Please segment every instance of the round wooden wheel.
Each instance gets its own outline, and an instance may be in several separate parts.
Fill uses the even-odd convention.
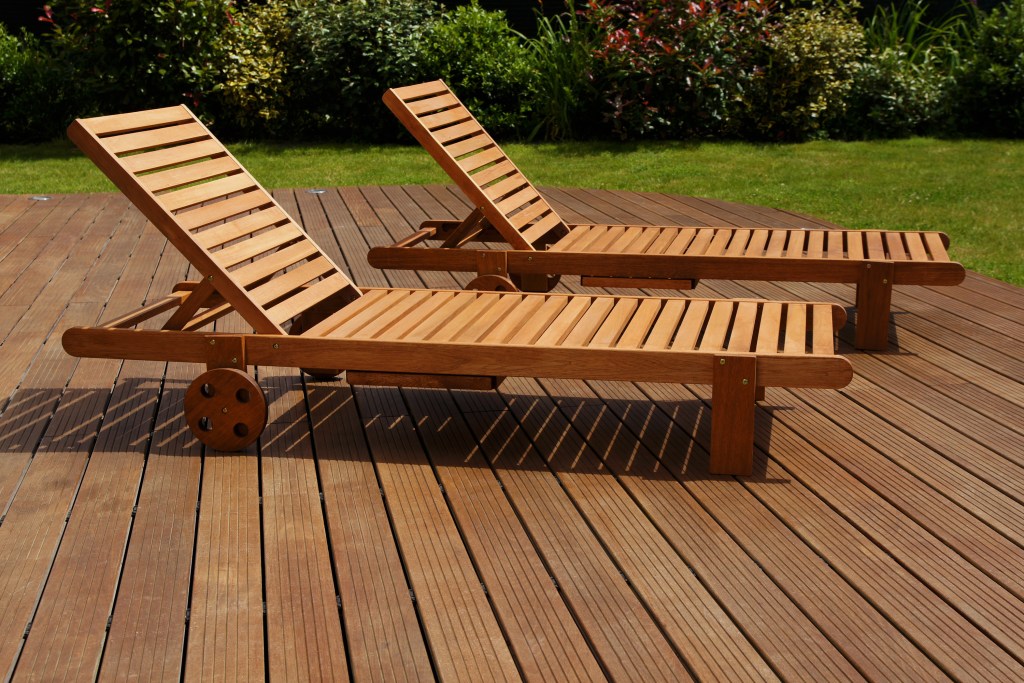
[[[267,402],[262,390],[246,372],[230,368],[217,368],[205,372],[195,379],[186,392],[184,402],[186,422],[199,440],[209,447],[223,451],[236,451],[245,449],[257,439],[266,427],[268,416]]]
[[[465,289],[470,290],[485,291],[508,292],[514,292],[519,291],[518,287],[509,279],[502,276],[489,274],[487,275],[480,275],[472,280],[466,285]]]

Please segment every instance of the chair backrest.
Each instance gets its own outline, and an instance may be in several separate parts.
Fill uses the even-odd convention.
[[[258,333],[285,333],[283,324],[329,298],[355,298],[361,294],[354,284],[185,106],[77,120],[68,129],[69,136],[228,302]]]
[[[389,89],[383,97],[384,102],[410,132],[441,166],[509,244],[515,249],[533,249],[545,242],[560,238],[568,231],[565,223],[487,133],[480,124],[443,81],[438,80],[411,86]]]

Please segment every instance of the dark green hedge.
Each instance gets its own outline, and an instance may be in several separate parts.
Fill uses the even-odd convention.
[[[476,2],[447,11],[436,0],[123,0],[98,4],[81,0],[55,0],[43,17],[53,30],[42,39],[0,31],[0,141],[17,142],[57,136],[72,117],[186,102],[227,136],[393,141],[403,134],[379,101],[386,88],[434,78],[444,78],[490,130],[501,137],[716,138],[795,141],[818,137],[863,138],[921,134],[1020,136],[1024,130],[1024,0],[1013,0],[987,14],[966,3],[957,14],[935,19],[922,0],[901,3],[899,11],[883,5],[865,19],[844,2],[752,0],[586,0],[563,16],[540,16],[530,38],[512,31],[502,13],[481,9]]]

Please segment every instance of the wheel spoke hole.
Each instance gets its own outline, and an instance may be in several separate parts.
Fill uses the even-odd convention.
[[[212,398],[215,393],[214,389],[212,385],[208,383],[201,384],[200,391],[201,395],[207,398]]]
[[[248,389],[244,388],[239,388],[236,393],[236,400],[240,403],[244,404],[249,402],[251,399],[251,395]]]
[[[201,430],[209,432],[214,430],[214,428],[212,420],[208,416],[204,416],[199,419],[198,424]]]

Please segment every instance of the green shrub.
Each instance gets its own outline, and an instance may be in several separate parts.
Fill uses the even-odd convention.
[[[185,102],[199,107],[216,82],[216,68],[222,48],[221,37],[230,20],[231,0],[118,0],[105,3],[103,8],[96,7],[93,0],[52,0],[54,25],[53,42],[54,54],[65,63],[74,66],[76,77],[93,100],[95,109],[105,112],[130,110]]]
[[[742,96],[754,77],[772,19],[773,2],[710,0],[591,0],[584,14],[593,22],[604,38],[598,51],[596,72],[606,117],[614,133],[623,138],[643,136],[667,138],[709,137],[729,133]]]
[[[863,51],[864,41],[862,29],[855,19],[850,8],[842,3],[830,6],[816,3],[784,14],[766,45],[766,64],[754,80],[747,99],[748,132],[772,140],[798,141],[821,135],[829,122],[842,115],[851,86],[854,67]]]
[[[958,75],[956,93],[958,117],[960,129],[969,134],[1006,137],[1021,137],[1024,133],[1024,0],[1011,0],[1005,6],[995,9],[982,22],[976,34],[972,49]]]
[[[287,6],[283,3],[272,2],[268,4],[250,4],[234,15],[234,21],[225,28],[223,43],[224,50],[219,65],[220,76],[213,97],[218,130],[248,136],[277,135],[283,132],[284,118],[289,100],[290,84],[287,74],[289,65],[287,49],[292,30]]]
[[[497,136],[516,134],[523,136],[528,130],[536,78],[528,50],[509,26],[503,12],[483,10],[475,0],[471,4],[458,7],[453,12],[447,12],[432,27],[425,39],[424,67],[427,78],[439,78],[444,80],[491,133]],[[390,85],[400,85],[413,82],[406,77]]]
[[[901,137],[934,133],[948,126],[949,110],[953,72],[970,42],[977,12],[970,4],[934,23],[928,20],[929,6],[922,0],[909,0],[902,4],[893,6],[879,5],[865,23],[864,30],[868,52],[855,69],[846,115],[837,127],[836,135],[847,138]]]
[[[852,85],[845,114],[835,127],[835,136],[850,139],[905,137],[934,132],[943,125],[950,81],[948,71],[935,59],[914,60],[908,50],[898,47],[874,51],[866,56],[855,68]]]
[[[296,134],[359,139],[388,139],[397,136],[401,127],[380,101],[383,93],[389,87],[417,82],[425,77],[424,46],[440,13],[439,6],[432,0],[305,0],[296,10],[289,52],[292,99],[288,118],[290,131]]]
[[[51,139],[60,135],[76,113],[76,92],[69,68],[51,57],[31,35],[23,34],[20,38],[9,34],[0,23],[0,142],[24,143]]]
[[[595,24],[582,19],[572,0],[567,0],[567,13],[551,16],[537,13],[537,36],[528,41],[537,74],[537,80],[532,107],[536,121],[530,138],[540,135],[545,139],[552,140],[566,139],[595,133],[598,123],[592,115],[598,108],[598,92],[594,85],[594,76],[597,66],[595,55],[603,41],[603,35]]]

